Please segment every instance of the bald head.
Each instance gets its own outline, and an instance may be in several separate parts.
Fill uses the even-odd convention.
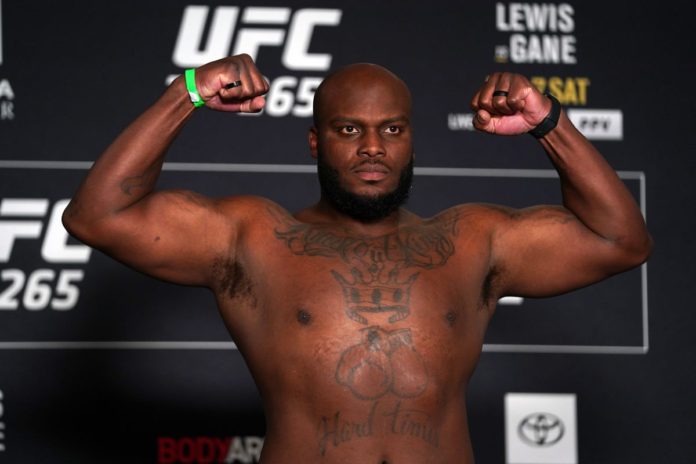
[[[357,63],[342,68],[328,75],[316,90],[313,105],[314,126],[318,128],[323,123],[327,122],[335,111],[348,107],[357,107],[368,108],[376,104],[387,105],[398,105],[405,114],[410,117],[411,107],[411,94],[406,84],[396,75],[382,66],[368,63]],[[379,108],[385,111],[389,108]]]

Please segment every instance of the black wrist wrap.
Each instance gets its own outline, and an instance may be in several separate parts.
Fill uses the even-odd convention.
[[[541,138],[547,134],[556,127],[560,116],[561,108],[561,104],[554,96],[547,92],[544,95],[550,99],[552,103],[551,109],[549,113],[540,124],[528,132],[530,134],[536,138]]]

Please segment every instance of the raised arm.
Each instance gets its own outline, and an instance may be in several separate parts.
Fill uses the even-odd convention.
[[[184,78],[180,75],[167,89],[161,97],[122,132],[96,161],[65,211],[63,221],[68,231],[82,241],[141,271],[159,278],[183,284],[206,285],[210,283],[211,265],[218,256],[228,257],[233,252],[237,230],[246,213],[244,200],[213,200],[188,191],[154,191],[166,151],[194,110]],[[263,109],[268,85],[248,55],[241,55],[209,63],[196,70],[195,79],[198,92],[207,107],[217,110],[235,112],[254,112]]]
[[[491,268],[497,278],[500,295],[547,296],[561,293],[593,283],[614,274],[635,267],[646,260],[652,248],[652,243],[639,208],[621,180],[601,155],[561,111],[557,125],[539,140],[559,174],[564,206],[541,206],[518,210],[500,210],[493,222],[491,241]],[[472,108],[477,112],[473,124],[481,131],[499,135],[525,134],[539,125],[551,111],[552,103],[549,98],[540,94],[524,76],[506,73],[497,73],[490,76],[472,100]]]

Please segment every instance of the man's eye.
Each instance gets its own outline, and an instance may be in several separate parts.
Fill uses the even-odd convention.
[[[388,126],[385,130],[387,133],[392,134],[397,134],[402,132],[402,131],[401,127],[397,126]]]
[[[340,130],[341,133],[348,134],[354,134],[358,133],[358,129],[354,126],[343,126]]]

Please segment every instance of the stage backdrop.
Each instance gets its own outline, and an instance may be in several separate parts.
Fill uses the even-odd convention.
[[[240,116],[199,109],[170,150],[160,186],[192,189],[208,195],[253,194],[267,196],[293,211],[317,200],[318,188],[306,141],[314,89],[329,70],[351,62],[376,62],[400,74],[413,90],[416,160],[415,189],[408,207],[424,216],[461,202],[492,202],[516,207],[560,202],[558,180],[538,143],[531,137],[498,138],[473,132],[469,100],[488,73],[505,70],[525,74],[541,90],[555,94],[571,118],[617,170],[645,213],[657,246],[649,264],[580,291],[545,300],[511,299],[501,300],[468,394],[471,431],[478,463],[622,464],[694,462],[694,267],[694,117],[692,7],[673,1],[640,8],[631,2],[586,1],[565,3],[374,1],[155,2],[0,1],[0,463],[257,462],[264,435],[262,404],[247,368],[225,330],[208,290],[170,285],[142,275],[67,237],[59,216],[90,165],[116,135],[186,69],[229,54],[250,53],[271,84],[267,107],[261,115]]]

